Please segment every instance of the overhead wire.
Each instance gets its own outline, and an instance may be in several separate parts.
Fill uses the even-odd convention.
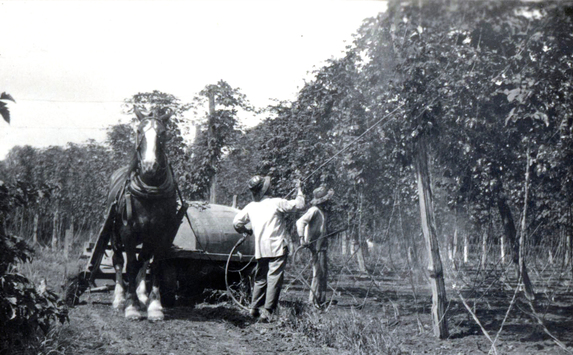
[[[404,104],[401,104],[393,110],[385,115],[380,119],[351,142],[341,149],[328,159],[322,164],[305,177],[301,182],[302,183],[306,181],[317,172],[332,161],[335,158],[356,143],[369,132],[380,124],[398,110],[404,106]],[[285,197],[285,198],[291,195],[297,189],[292,189]]]
[[[109,103],[126,103],[125,101],[117,100],[74,100],[52,99],[34,99],[20,98],[19,97],[18,102],[24,101],[22,102],[40,102],[61,103],[98,103],[102,104]]]

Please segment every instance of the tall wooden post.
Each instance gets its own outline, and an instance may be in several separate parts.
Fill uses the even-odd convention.
[[[498,208],[507,242],[509,244],[513,263],[516,265],[518,280],[521,274],[521,276],[526,289],[534,290],[529,278],[525,262],[520,264],[519,260],[520,250],[520,242],[517,237],[517,232],[512,213],[507,201],[507,198],[503,190],[503,186],[499,180],[497,183],[497,200]]]
[[[573,262],[571,259],[571,257],[573,253],[573,215],[572,211],[573,207],[569,206],[568,216],[567,241],[567,249],[569,252],[570,258],[569,256],[569,260],[570,269],[573,276]]]
[[[360,194],[359,217],[356,238],[354,241],[358,249],[355,249],[360,271],[364,273],[367,272],[363,250],[363,246],[362,223],[362,219],[363,197],[363,193],[361,190]]]
[[[54,252],[57,248],[58,242],[58,229],[59,213],[58,209],[54,212],[53,221],[53,228],[51,246],[51,247]]]
[[[70,217],[70,223],[69,228],[71,232],[72,242],[73,244],[73,238],[75,234],[74,224],[75,224],[74,216],[72,214]]]
[[[19,230],[19,234],[22,238],[25,234],[24,230],[25,220],[25,210],[24,208],[20,208],[20,220],[19,225],[20,223]]]
[[[487,256],[487,247],[488,237],[488,233],[487,229],[483,231],[482,240],[482,250],[481,261],[482,269],[484,269],[486,268]]]
[[[38,242],[38,229],[39,217],[39,213],[36,211],[35,215],[34,213],[33,230],[33,245],[36,245]]]
[[[65,230],[64,245],[64,259],[67,261],[69,258],[69,251],[71,247],[73,236],[73,229],[70,228]]]
[[[458,241],[458,229],[457,222],[456,224],[453,237],[452,254],[452,260],[455,261],[457,257]]]
[[[457,269],[457,254],[459,241],[458,230],[459,229],[458,224],[458,209],[456,208],[454,216],[454,231],[452,241],[451,261],[454,269]]]
[[[214,88],[210,88],[208,93],[209,105],[208,133],[208,137],[207,141],[209,153],[212,154],[211,140],[214,139],[215,134],[214,129],[215,104],[215,93],[213,89]],[[209,198],[209,202],[213,204],[216,203],[217,198],[216,193],[217,177],[215,172],[212,177],[211,182]],[[214,167],[214,159],[211,162],[212,167]]]
[[[420,208],[421,226],[428,252],[428,268],[432,293],[432,314],[434,335],[442,339],[448,338],[449,334],[446,314],[447,301],[442,264],[439,250],[432,197],[428,164],[427,145],[423,137],[418,141],[415,163],[415,167]]]
[[[564,265],[568,266],[571,260],[571,249],[572,245],[571,240],[571,235],[566,229],[564,233],[565,241],[565,254]]]
[[[469,249],[469,244],[468,237],[467,233],[464,233],[464,237],[463,239],[464,243],[463,254],[463,262],[464,264],[468,263]]]
[[[527,155],[527,162],[525,178],[524,208],[522,216],[521,227],[519,242],[519,271],[522,277],[523,282],[526,296],[529,300],[535,300],[535,295],[532,284],[529,278],[527,271],[525,258],[526,226],[526,219],[527,217],[529,188],[530,172],[531,159],[530,154],[530,149],[528,146]]]
[[[505,264],[505,239],[503,233],[500,238],[500,251],[501,263],[504,264]]]

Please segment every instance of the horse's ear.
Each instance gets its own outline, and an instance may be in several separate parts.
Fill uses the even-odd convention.
[[[134,112],[138,120],[142,121],[145,117],[137,107],[137,106],[134,105]]]
[[[159,117],[159,120],[163,121],[167,121],[173,114],[173,110],[171,108],[167,108],[164,114]]]
[[[131,126],[133,130],[133,131],[137,133],[139,124],[138,122],[132,120],[131,122]]]

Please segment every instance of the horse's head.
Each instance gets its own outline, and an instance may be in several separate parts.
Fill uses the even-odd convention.
[[[172,114],[170,110],[162,114],[157,110],[148,115],[144,114],[134,106],[134,111],[139,121],[137,129],[137,146],[136,146],[141,177],[147,180],[152,180],[160,171],[165,169],[166,165],[166,157],[164,147],[166,140],[166,127],[167,121]]]

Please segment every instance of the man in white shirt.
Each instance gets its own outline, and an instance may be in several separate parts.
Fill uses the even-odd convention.
[[[293,212],[304,207],[304,198],[299,181],[296,182],[297,194],[294,200],[288,200],[281,198],[271,198],[270,193],[270,177],[263,177],[256,175],[248,182],[254,201],[250,203],[234,217],[233,226],[240,233],[253,233],[255,238],[255,256],[257,263],[255,270],[255,281],[250,312],[253,317],[260,317],[264,321],[270,321],[273,313],[276,309],[284,277],[284,270],[288,254],[288,248],[286,238],[288,233],[284,217],[286,213]],[[246,225],[250,222],[252,230],[247,229]]]
[[[326,187],[322,186],[313,191],[313,198],[310,202],[313,206],[296,222],[297,232],[301,240],[301,244],[307,244],[312,253],[313,275],[309,298],[309,302],[318,307],[323,307],[326,301],[327,279],[327,256],[328,240],[326,239],[327,231],[327,217],[324,210],[324,206],[334,193],[333,189],[327,191]]]

